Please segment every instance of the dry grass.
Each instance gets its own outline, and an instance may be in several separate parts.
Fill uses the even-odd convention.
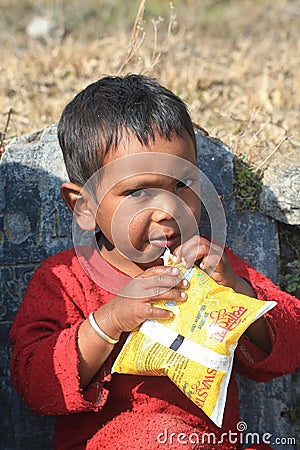
[[[64,106],[80,90],[103,75],[133,72],[145,73],[156,78],[183,98],[188,105],[194,121],[247,157],[258,166],[265,167],[277,152],[285,152],[292,147],[299,147],[300,75],[299,69],[300,41],[300,7],[297,0],[205,0],[200,2],[189,0],[174,2],[174,8],[165,3],[150,0],[125,6],[117,1],[88,0],[83,4],[78,0],[24,1],[23,9],[17,0],[2,0],[4,14],[0,20],[2,32],[0,39],[0,130],[4,144],[14,136],[40,129],[57,121]],[[33,16],[42,13],[48,15],[58,23],[58,35],[43,42],[28,38],[25,33],[26,25]],[[7,131],[5,127],[10,108],[12,112]]]

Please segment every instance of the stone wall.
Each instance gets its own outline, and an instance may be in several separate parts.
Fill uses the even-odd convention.
[[[0,163],[0,277],[1,288],[0,295],[1,384],[0,401],[2,413],[0,449],[6,450],[52,448],[53,418],[34,416],[19,398],[11,384],[9,374],[9,364],[10,352],[8,342],[8,333],[14,316],[19,306],[25,289],[34,270],[42,259],[72,245],[71,234],[71,217],[60,197],[60,185],[67,177],[57,140],[55,125],[45,130],[15,139],[8,145]],[[236,211],[234,197],[232,193],[233,165],[233,155],[230,149],[220,142],[197,131],[198,158],[200,167],[216,187],[224,206],[227,220],[227,243],[237,254],[246,259],[256,268],[271,278],[274,282],[278,282],[278,268],[279,246],[277,221],[258,211],[247,212],[243,215]],[[241,390],[241,412],[243,420],[247,423],[248,430],[262,434],[267,432],[277,436],[294,436],[289,416],[281,413],[292,403],[292,398],[298,388],[289,375],[265,384],[262,384],[239,378]],[[210,227],[204,210],[200,230],[202,234],[210,235]],[[293,446],[273,446],[277,449],[292,450]]]

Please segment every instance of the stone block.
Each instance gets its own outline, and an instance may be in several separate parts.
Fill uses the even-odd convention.
[[[246,260],[254,267],[262,273],[270,278],[276,283],[278,280],[278,264],[279,250],[277,225],[275,220],[258,211],[247,211],[243,214],[236,210],[235,198],[233,192],[233,186],[232,184],[234,176],[233,167],[233,153],[231,149],[219,140],[204,135],[200,132],[196,132],[199,167],[209,179],[212,183],[217,191],[222,202],[225,213],[227,230],[226,231],[226,243],[237,255]],[[202,213],[200,225],[200,234],[211,236],[211,227],[204,207]]]
[[[260,197],[260,206],[263,212],[268,215],[281,222],[291,225],[300,225],[300,149],[296,148],[287,152],[283,155],[280,155],[271,162],[268,168],[264,171],[262,191]]]
[[[71,234],[71,215],[60,199],[60,184],[68,179],[57,140],[56,125],[43,131],[23,136],[12,141],[8,146],[0,162],[0,285],[1,357],[2,377],[1,408],[6,410],[1,423],[1,434],[0,449],[7,450],[23,449],[27,448],[39,450],[43,447],[49,449],[53,448],[52,437],[54,419],[49,417],[40,417],[31,413],[19,398],[10,382],[9,371],[9,356],[8,335],[12,320],[17,311],[27,285],[34,270],[44,258],[72,245]]]
[[[236,210],[232,183],[234,174],[233,169],[233,154],[231,149],[220,141],[203,135],[200,131],[196,133],[197,142],[199,167],[211,181],[214,185],[222,201],[225,212],[227,227],[227,245],[239,256],[246,260],[259,271],[270,278],[276,283],[278,282],[278,266],[279,248],[277,224],[275,220],[259,211],[246,211],[243,215]],[[245,433],[257,433],[261,439],[265,432],[272,435],[272,442],[278,437],[293,437],[293,431],[289,419],[281,415],[282,410],[291,403],[291,388],[292,384],[290,374],[265,383],[259,383],[237,376],[240,394],[241,404],[240,409],[241,417],[246,425]],[[210,225],[205,211],[203,211],[200,227],[201,234],[210,236]],[[288,450],[294,449],[292,445],[285,444],[283,449]],[[283,447],[279,445],[273,445],[274,449],[279,450]]]

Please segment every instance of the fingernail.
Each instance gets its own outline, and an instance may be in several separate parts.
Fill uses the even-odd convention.
[[[166,272],[168,273],[175,274],[175,275],[178,274],[179,271],[178,268],[173,267],[169,266],[166,268]]]
[[[186,259],[183,257],[182,256],[181,261],[183,266],[186,267],[187,265]]]
[[[181,297],[182,298],[186,298],[187,294],[186,295],[185,291],[181,291],[180,295]]]
[[[187,287],[189,283],[188,280],[184,279],[183,281],[183,285],[186,287]]]

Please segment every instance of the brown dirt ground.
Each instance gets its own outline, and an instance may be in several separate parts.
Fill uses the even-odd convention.
[[[118,1],[86,0],[83,12],[78,0],[43,1],[25,0],[21,4],[16,0],[2,0],[4,13],[0,20],[2,31],[0,38],[0,130],[3,144],[7,143],[12,137],[38,130],[58,121],[62,109],[80,89],[104,75],[133,72],[145,73],[156,78],[183,98],[189,107],[193,120],[232,147],[236,152],[246,155],[248,160],[264,168],[276,153],[299,147],[300,75],[299,69],[300,49],[300,7],[297,0],[231,0],[177,1],[172,8],[167,3],[148,0],[145,5],[145,12],[134,28],[134,20],[140,3],[134,2],[130,9],[123,11]],[[39,41],[26,36],[26,26],[33,17],[42,14],[52,18],[58,25],[56,36]],[[132,58],[126,58],[130,49],[134,49]],[[10,109],[11,115],[7,130],[6,125]]]

